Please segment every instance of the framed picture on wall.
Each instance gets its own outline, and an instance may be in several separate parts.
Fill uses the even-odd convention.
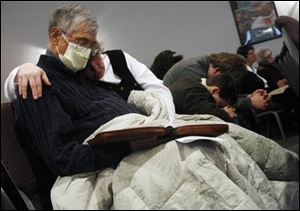
[[[242,45],[254,44],[281,37],[281,32],[275,26],[275,21],[278,16],[275,5],[273,1],[230,1],[230,3],[236,25],[240,40]]]

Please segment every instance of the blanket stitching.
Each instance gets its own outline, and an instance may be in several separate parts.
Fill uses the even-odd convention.
[[[270,145],[268,146],[270,146],[267,154],[266,159],[264,162],[264,166],[262,168],[263,173],[265,174],[265,168],[268,162],[270,156],[270,152],[272,148],[271,142]]]
[[[214,193],[218,196],[219,196],[222,201],[232,209],[234,208],[234,207],[228,204],[222,196],[218,194],[214,188],[209,184],[205,180],[201,175],[196,174],[196,172],[192,172],[191,170],[191,173],[197,177],[199,177],[204,181],[202,182],[209,186]],[[227,177],[227,176],[225,173],[224,175]],[[234,184],[236,185],[235,182]],[[238,188],[240,189],[239,186]],[[187,166],[189,166],[188,164]],[[205,158],[204,159],[205,161]]]
[[[159,207],[159,209],[166,204],[166,203],[177,191],[178,190],[185,184],[187,180],[186,179],[182,182],[183,183],[179,185],[181,186],[177,186],[179,187],[175,190],[174,191],[162,204],[161,206],[157,206],[158,209]]]

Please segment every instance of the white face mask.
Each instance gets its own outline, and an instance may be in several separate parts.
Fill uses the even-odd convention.
[[[58,52],[60,60],[62,61],[64,65],[75,72],[76,72],[85,68],[89,59],[90,53],[91,53],[91,49],[80,46],[75,44],[71,42],[68,42],[64,35],[65,34],[62,34],[64,38],[68,43],[68,46],[64,54],[65,55],[60,54],[60,53],[56,45],[56,48]]]

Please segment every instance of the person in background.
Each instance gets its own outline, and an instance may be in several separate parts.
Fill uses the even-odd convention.
[[[178,62],[183,59],[183,57],[182,55],[178,55],[174,56],[175,53],[176,55],[176,52],[169,50],[165,50],[161,52],[155,57],[155,58],[151,66],[150,65],[150,70],[154,73],[156,77],[162,80],[166,73],[172,66]]]
[[[293,116],[296,123],[299,124],[299,101],[296,95],[293,90],[289,87],[288,86],[288,81],[281,75],[281,71],[277,68],[275,64],[275,60],[273,57],[271,49],[267,48],[263,48],[258,51],[257,56],[257,61],[259,65],[257,69],[258,70],[258,74],[265,78],[268,82],[269,86],[267,91],[270,92],[276,89],[283,87],[287,87],[282,94],[274,95],[272,97],[272,101],[275,102],[279,103],[282,107],[288,108],[294,111],[296,113]]]
[[[206,78],[208,79],[216,76],[220,74],[226,73],[230,75],[233,79],[238,87],[239,93],[239,97],[237,102],[234,107],[236,108],[237,114],[236,123],[241,126],[254,131],[258,131],[258,127],[253,115],[248,114],[253,112],[250,110],[253,108],[260,109],[264,109],[268,106],[269,102],[266,92],[262,89],[253,91],[252,93],[242,93],[241,89],[243,85],[242,81],[244,77],[244,75],[248,73],[246,65],[246,60],[239,55],[225,52],[212,54],[183,60],[177,63],[168,71],[163,79],[165,86],[171,87],[173,83],[181,79],[186,77],[201,78]]]
[[[256,90],[260,89],[264,89],[266,93],[267,93],[277,88],[287,85],[287,81],[281,76],[278,69],[273,65],[274,61],[271,50],[267,49],[259,52],[259,59],[258,61],[259,65],[258,69],[253,67],[253,63],[257,61],[257,57],[253,46],[241,46],[237,49],[237,53],[245,57],[247,61],[247,67],[249,71],[247,73],[242,79],[242,92],[248,94]],[[282,105],[285,105],[287,101],[282,99],[277,96],[273,96],[272,99],[273,102],[276,102]],[[292,90],[288,89],[288,98],[285,99],[296,96],[292,94]],[[267,107],[267,109],[271,109],[273,107]],[[268,97],[271,99],[271,96]]]
[[[172,93],[175,105],[176,113],[181,114],[210,114],[218,117],[228,122],[233,122],[233,120],[236,116],[235,108],[231,107],[235,105],[238,96],[236,86],[233,80],[229,75],[225,74],[221,74],[214,77],[208,79],[202,78],[197,78],[187,77],[179,80],[174,83],[169,87]]]
[[[260,129],[255,117],[254,114],[262,112],[264,110],[269,109],[271,103],[273,105],[271,102],[272,97],[268,94],[267,90],[268,86],[267,80],[262,77],[258,75],[257,70],[253,65],[256,61],[257,60],[255,50],[253,46],[249,45],[244,45],[246,46],[239,46],[237,50],[237,54],[238,54],[245,58],[247,63],[247,72],[243,77],[241,81],[242,86],[240,87],[241,91],[244,95],[250,95],[251,93],[260,92],[264,98],[266,103],[264,107],[253,107],[255,113],[251,112],[253,113],[248,112],[248,110],[243,110],[242,113],[246,116],[245,120],[250,122],[250,128],[256,132],[260,132]]]
[[[186,59],[176,63],[165,75],[163,79],[163,83],[168,87],[178,80],[182,78],[189,77],[194,77],[209,78],[217,75],[223,73],[228,72],[235,80],[239,81],[243,75],[246,71],[245,66],[245,60],[238,55],[224,52],[219,53],[215,53],[213,54]]]
[[[248,94],[253,92],[258,89],[267,89],[268,87],[268,83],[266,79],[261,76],[257,73],[257,69],[252,65],[257,61],[256,53],[254,47],[250,45],[245,45],[247,46],[242,46],[238,47],[237,52],[237,53],[245,58],[247,63],[247,72],[242,80],[242,84],[243,84],[241,88],[242,89],[241,93],[246,93]]]
[[[261,48],[257,53],[257,62],[259,66],[258,65],[257,72],[258,74],[267,80],[268,84],[268,91],[271,91],[278,88],[288,85],[288,81],[284,78],[280,72],[280,70],[274,65],[275,61],[273,57],[271,49],[267,48]]]

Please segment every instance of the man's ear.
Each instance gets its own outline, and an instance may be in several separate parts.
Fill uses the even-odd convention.
[[[214,68],[214,75],[219,75],[221,72],[219,67],[215,67],[217,68]]]
[[[54,45],[58,45],[57,44],[62,34],[61,30],[57,27],[53,27],[51,30],[50,35],[50,42],[54,44]]]

